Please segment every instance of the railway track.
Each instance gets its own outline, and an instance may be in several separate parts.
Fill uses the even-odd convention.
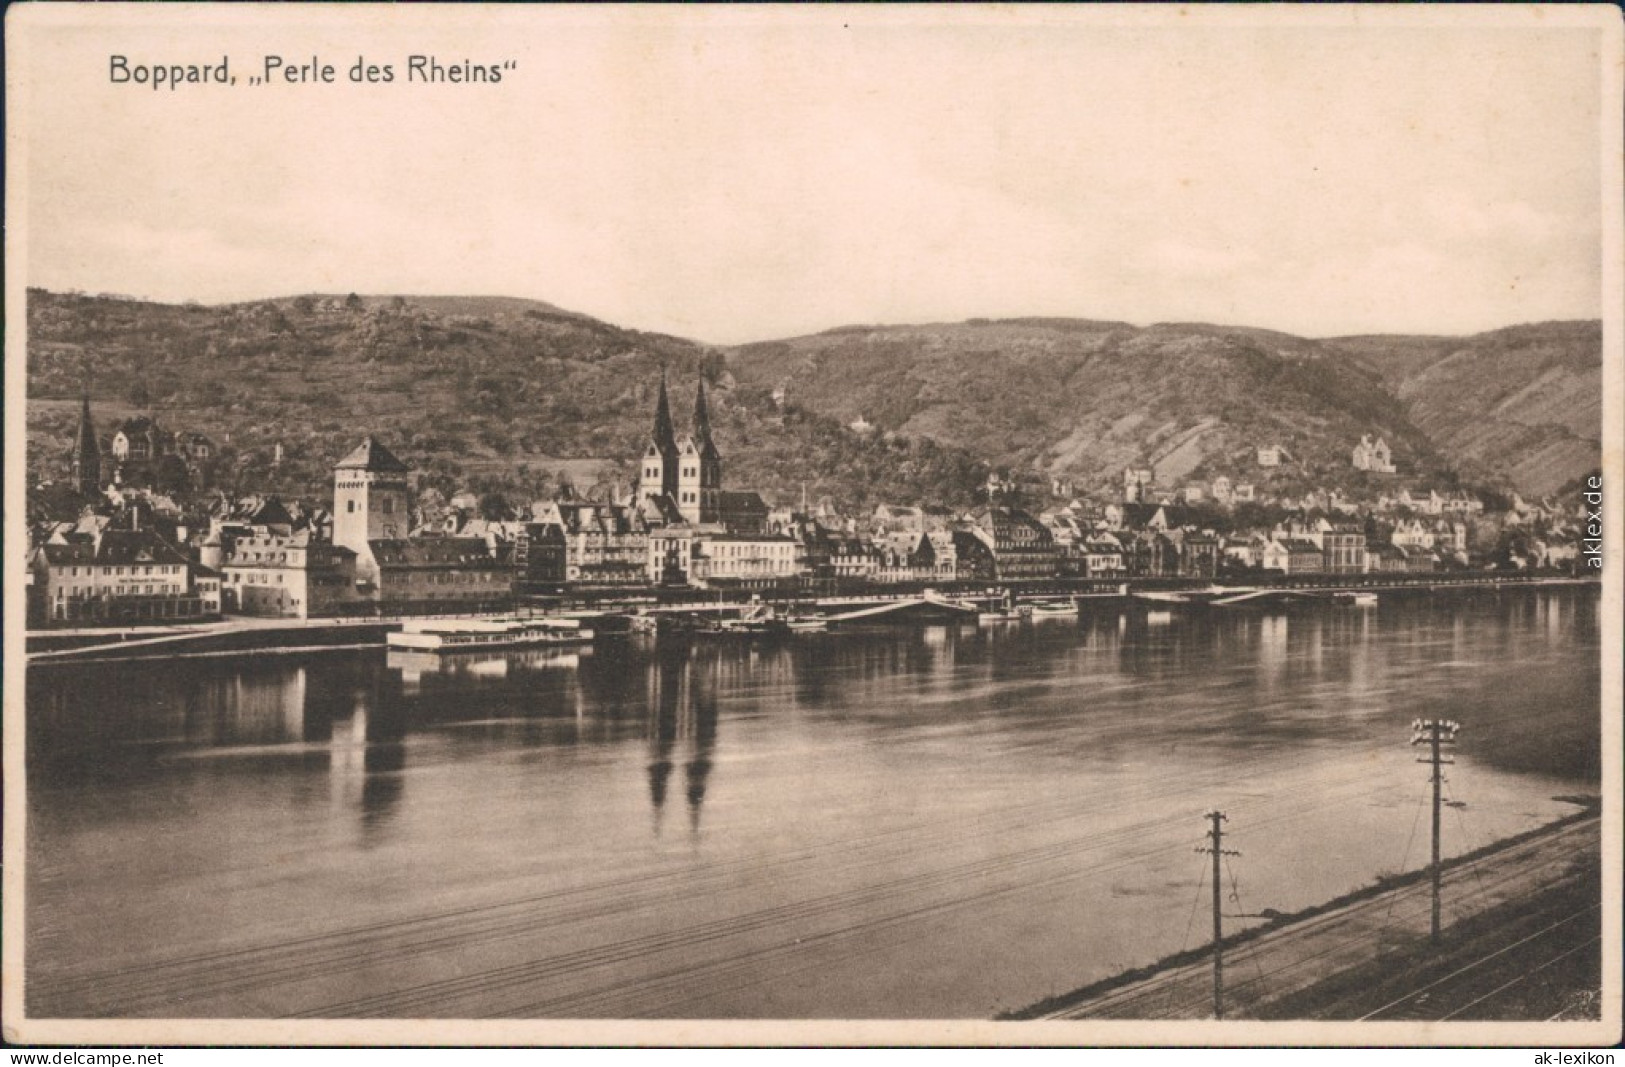
[[[1447,933],[1445,946],[1436,952],[1426,949],[1430,889],[1425,882],[1405,886],[1271,931],[1225,951],[1227,981],[1223,1009],[1225,1018],[1456,1019],[1525,1018],[1550,996],[1529,998],[1530,989],[1596,961],[1601,919],[1596,884],[1570,862],[1577,856],[1595,855],[1600,844],[1599,820],[1591,816],[1445,871],[1445,898],[1476,898],[1478,911]],[[1213,1017],[1211,961],[1205,959],[1171,968],[1047,1014],[1049,1019],[1185,1019]],[[1509,922],[1495,919],[1497,913],[1524,912]]]
[[[1501,1017],[1497,1009],[1500,1004],[1512,1002],[1545,972],[1587,951],[1600,951],[1601,935],[1593,921],[1601,905],[1574,912],[1513,943],[1478,956],[1446,974],[1360,1017],[1364,1020],[1411,1020],[1446,1021],[1457,1018],[1492,1019]]]

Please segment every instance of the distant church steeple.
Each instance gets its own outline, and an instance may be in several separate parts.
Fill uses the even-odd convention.
[[[664,500],[666,509],[673,507],[686,523],[720,522],[722,473],[720,453],[713,438],[707,392],[703,379],[699,384],[693,413],[692,432],[677,438],[672,420],[666,373],[663,365],[652,432],[641,460],[637,492],[638,500]]]
[[[712,438],[706,392],[703,378],[698,385],[691,433],[678,442],[679,473],[676,498],[677,506],[685,521],[696,524],[720,521],[721,462],[719,453]]]
[[[702,485],[708,488],[721,488],[721,456],[713,440],[709,414],[706,388],[703,377],[698,385],[693,422],[693,432],[696,448],[702,459]]]
[[[675,454],[676,446],[674,424],[671,416],[665,365],[662,365],[659,391],[652,438],[653,445],[660,450],[662,454]]]
[[[678,450],[668,394],[665,369],[663,365],[653,428],[649,444],[645,450],[640,471],[638,494],[640,499],[667,496],[675,498],[678,486]]]
[[[83,390],[81,412],[72,455],[72,478],[76,489],[81,495],[92,496],[100,492],[101,473],[100,450],[91,415],[88,381]]]

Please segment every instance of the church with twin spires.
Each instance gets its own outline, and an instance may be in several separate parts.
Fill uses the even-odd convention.
[[[767,506],[758,493],[723,490],[722,459],[713,437],[707,393],[703,379],[698,384],[690,434],[676,436],[665,372],[663,368],[651,436],[641,459],[636,502],[647,512],[657,512],[669,521],[695,526],[720,526],[733,533],[760,533],[767,518]]]

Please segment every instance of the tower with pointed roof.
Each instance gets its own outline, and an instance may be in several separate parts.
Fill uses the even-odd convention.
[[[713,440],[706,389],[703,378],[698,385],[693,422],[693,433],[696,449],[701,459],[700,484],[703,489],[720,489],[722,482],[721,456]]]
[[[88,387],[83,391],[81,413],[72,454],[72,478],[76,489],[80,494],[89,496],[99,493],[101,482],[101,459],[99,445],[91,415],[89,391]]]
[[[409,531],[408,494],[408,467],[372,436],[367,436],[360,445],[337,463],[334,469],[334,492],[333,543],[357,552],[357,578],[377,576],[367,574],[372,557],[370,541],[404,538]]]
[[[642,457],[637,495],[639,499],[654,499],[665,496],[675,499],[678,491],[678,451],[668,394],[665,370],[663,366],[653,428],[649,442]]]
[[[721,459],[712,437],[706,390],[702,379],[698,387],[695,404],[692,431],[678,442],[678,470],[676,504],[684,519],[693,524],[719,522],[718,496],[721,485]]]

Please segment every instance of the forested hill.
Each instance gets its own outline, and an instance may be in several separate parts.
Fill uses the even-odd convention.
[[[767,390],[735,385],[724,353],[683,339],[619,328],[542,303],[502,298],[299,297],[225,306],[176,305],[33,290],[28,295],[30,481],[63,475],[87,370],[100,430],[136,412],[153,412],[167,429],[203,432],[227,452],[207,469],[211,484],[245,491],[270,489],[321,501],[331,493],[329,466],[366,433],[378,434],[433,485],[522,498],[554,492],[566,480],[583,492],[630,486],[649,431],[662,364],[667,368],[679,427],[686,428],[699,376],[713,384],[711,414],[730,486],[760,489],[770,502],[829,497],[849,506],[922,496],[967,504],[987,473],[972,456],[926,439],[854,434],[829,417],[775,406]],[[280,441],[286,461],[274,470],[270,461]]]
[[[1141,328],[1118,322],[1056,319],[1017,319],[914,326],[847,327],[805,337],[744,346],[731,355],[729,364],[742,382],[780,385],[790,400],[848,421],[861,418],[883,430],[929,435],[1006,466],[1098,483],[1117,477],[1125,466],[1147,464],[1169,479],[1225,473],[1254,479],[1253,449],[1260,444],[1282,444],[1294,460],[1271,478],[1349,483],[1350,450],[1363,434],[1381,435],[1393,446],[1401,475],[1448,484],[1457,477],[1540,494],[1600,465],[1600,326],[1592,322],[1538,324],[1464,338],[1369,338],[1317,341],[1264,330],[1193,324],[1162,324]]]
[[[1449,486],[1456,476],[1540,494],[1600,464],[1600,327],[1595,323],[1544,323],[1465,338],[1371,337],[1316,341],[1268,331],[1194,324],[1150,325],[1063,319],[976,320],[954,324],[850,328],[727,349],[619,327],[543,303],[499,297],[297,297],[226,306],[173,305],[38,291],[29,292],[30,463],[38,477],[61,477],[87,368],[100,423],[148,410],[170,428],[200,431],[229,447],[208,473],[216,485],[325,497],[329,465],[364,433],[379,434],[434,485],[516,496],[630,483],[647,433],[662,364],[668,367],[678,423],[685,426],[698,377],[714,385],[713,416],[730,486],[758,488],[773,502],[828,498],[851,509],[886,500],[968,503],[990,467],[1073,480],[1081,488],[1118,479],[1124,466],[1154,465],[1167,481],[1227,474],[1267,485],[1350,484],[1349,451],[1363,432],[1387,438],[1404,475]],[[1257,470],[1251,456],[1260,444],[1282,444],[1292,461],[1276,473]],[[279,441],[287,461],[276,471],[268,463]]]
[[[1598,321],[1576,321],[1522,325],[1462,338],[1362,336],[1322,342],[1328,348],[1357,356],[1382,374],[1386,387],[1400,399],[1410,420],[1462,469],[1496,472],[1525,493],[1544,495],[1601,464],[1602,330]]]
[[[792,340],[747,346],[732,361],[741,382],[779,383],[795,401],[844,419],[862,418],[885,429],[928,434],[1014,468],[1034,468],[1089,484],[1116,479],[1126,466],[1153,466],[1163,482],[1223,473],[1251,480],[1258,445],[1284,445],[1295,462],[1279,474],[1311,482],[1347,475],[1350,450],[1363,433],[1383,435],[1407,469],[1432,472],[1446,466],[1373,371],[1346,359],[1332,359],[1311,341],[1276,333],[1183,323],[1140,328],[1121,323],[1074,320],[1000,320],[938,325],[842,329]]]

